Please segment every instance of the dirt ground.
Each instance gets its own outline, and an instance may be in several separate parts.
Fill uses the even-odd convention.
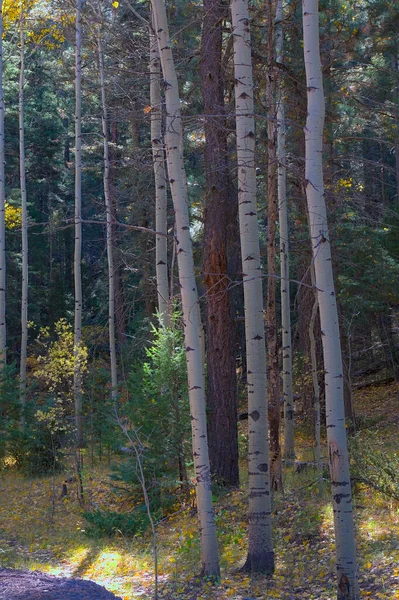
[[[122,600],[101,586],[90,581],[51,576],[37,571],[31,572],[4,568],[0,570],[0,600]]]

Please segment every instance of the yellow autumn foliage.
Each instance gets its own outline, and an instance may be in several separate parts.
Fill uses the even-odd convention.
[[[58,8],[50,7],[51,0],[3,0],[2,17],[3,15],[3,27],[5,32],[16,24],[20,20],[21,16],[29,14],[29,20],[30,26],[26,29],[29,43],[30,41],[36,44],[43,43],[47,48],[54,49],[65,41],[65,28],[74,22],[74,13],[66,8]]]
[[[5,31],[10,26],[20,19],[21,13],[25,14],[31,10],[35,4],[37,0],[3,0],[2,7],[3,26]]]
[[[37,359],[37,365],[31,374],[35,377],[45,386],[50,393],[60,393],[70,389],[70,384],[73,377],[75,366],[74,337],[72,326],[64,319],[60,319],[55,325],[55,329],[56,337],[55,342],[51,340],[49,327],[45,327],[40,330],[39,336],[37,342],[42,348],[42,353]],[[77,350],[76,356],[80,369],[82,373],[86,372],[88,354],[87,347],[82,343]]]
[[[14,230],[20,228],[22,224],[22,208],[14,206],[6,202],[5,205],[5,223],[6,229],[10,230]]]

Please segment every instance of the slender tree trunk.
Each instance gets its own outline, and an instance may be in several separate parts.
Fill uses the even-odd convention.
[[[344,403],[347,434],[352,435],[356,433],[356,417],[354,409],[353,400],[352,388],[348,362],[349,358],[348,354],[349,344],[347,330],[344,323],[341,322],[340,327],[340,333],[342,352],[343,365],[344,383]]]
[[[303,0],[304,51],[308,102],[308,114],[305,130],[306,155],[305,170],[305,180],[315,272],[315,282],[317,288],[323,344],[325,375],[327,434],[331,478],[336,546],[336,559],[338,579],[337,594],[338,600],[359,600],[351,490],[345,423],[343,388],[343,376],[337,308],[332,269],[331,252],[324,195],[322,156],[322,143],[325,112],[319,42],[319,17],[317,0]]]
[[[280,445],[280,378],[278,354],[277,318],[276,309],[276,277],[277,273],[276,256],[277,252],[276,239],[276,227],[278,216],[277,192],[276,185],[277,179],[276,96],[277,87],[275,61],[274,32],[275,28],[276,0],[267,0],[267,56],[266,99],[268,142],[268,175],[267,198],[268,202],[267,213],[267,301],[266,324],[268,359],[269,416],[270,428],[270,448],[271,456],[270,465],[271,485],[274,490],[282,490],[281,450]]]
[[[292,344],[290,302],[289,261],[289,241],[288,206],[286,184],[286,133],[284,99],[281,79],[280,82],[277,105],[277,158],[278,166],[277,176],[280,243],[281,305],[282,337],[283,383],[284,417],[284,447],[283,454],[286,459],[295,459],[294,438],[294,413],[292,379]],[[279,64],[283,61],[283,11],[282,0],[278,0],[276,15],[276,59]]]
[[[153,25],[149,27],[150,39],[150,90],[151,122],[151,137],[155,186],[155,225],[156,231],[164,235],[156,235],[156,272],[158,307],[161,322],[165,327],[168,323],[169,291],[168,274],[167,247],[167,194],[165,168],[164,146],[162,132],[162,108],[160,88],[161,78],[161,69],[158,42],[153,30]]]
[[[395,88],[395,96],[397,116],[396,117],[396,124],[395,147],[395,157],[396,175],[397,197],[397,203],[399,206],[399,82]],[[396,74],[398,77],[399,73],[399,35],[397,38],[397,48],[395,64],[397,73]]]
[[[5,108],[3,90],[3,27],[2,8],[3,2],[0,0],[0,376],[6,362],[6,270],[5,247],[5,180],[4,165],[5,161],[4,146],[5,142],[4,127],[4,118]]]
[[[155,23],[155,30],[158,40],[164,82],[166,106],[166,126],[165,139],[168,174],[175,212],[179,280],[181,292],[188,375],[188,380],[193,446],[193,451],[199,524],[201,540],[201,552],[202,572],[205,576],[220,577],[218,551],[212,499],[207,433],[203,364],[201,354],[198,296],[194,272],[194,266],[188,209],[187,188],[185,184],[185,174],[183,158],[180,146],[182,131],[179,93],[169,34],[165,5],[163,0],[152,0],[152,6]]]
[[[19,129],[20,163],[20,183],[22,215],[22,249],[21,253],[22,265],[22,287],[21,310],[21,347],[20,370],[20,402],[22,411],[21,422],[23,432],[25,428],[26,383],[27,344],[28,338],[28,225],[27,204],[26,181],[25,152],[24,125],[24,95],[25,73],[25,59],[24,17],[22,3],[21,4],[20,39],[20,67],[19,90]]]
[[[187,499],[189,496],[189,489],[188,478],[185,460],[183,442],[181,417],[179,401],[178,385],[174,384],[172,390],[172,408],[175,414],[174,433],[174,437],[175,455],[178,461],[179,478],[182,491]]]
[[[239,482],[238,454],[236,360],[235,353],[235,325],[232,294],[229,290],[228,262],[229,226],[237,217],[237,210],[231,190],[227,156],[227,133],[224,103],[224,79],[222,71],[222,37],[223,19],[227,17],[228,6],[217,0],[204,0],[203,8],[204,12],[202,32],[200,72],[205,116],[205,161],[206,183],[204,231],[204,257],[203,261],[204,283],[207,294],[206,312],[207,356],[207,400],[210,461],[212,474],[219,482],[235,487]]]
[[[77,448],[81,447],[83,443],[82,412],[82,376],[80,360],[80,350],[82,335],[82,291],[81,268],[82,230],[82,216],[81,212],[82,198],[81,188],[82,170],[81,107],[81,44],[82,30],[81,26],[82,8],[82,0],[77,0],[76,7],[76,36],[75,59],[75,93],[76,97],[75,112],[75,234],[74,267],[75,303],[74,326],[74,391],[75,413],[76,443]]]
[[[104,59],[100,26],[98,28],[98,55],[100,79],[102,114],[102,127],[104,151],[104,174],[103,174],[107,229],[106,231],[107,247],[109,296],[108,303],[108,318],[111,371],[111,399],[116,404],[118,392],[117,364],[116,351],[115,320],[115,296],[114,275],[115,271],[112,241],[112,201],[110,189],[110,170],[109,145],[107,119],[107,110],[105,84],[104,69]]]
[[[314,300],[309,325],[310,354],[312,375],[313,389],[314,424],[315,432],[315,453],[318,478],[318,486],[319,494],[322,495],[322,470],[321,447],[321,422],[320,399],[320,389],[318,379],[318,370],[316,344],[315,333],[315,324],[318,308],[318,300],[317,291],[315,288],[314,293]],[[315,286],[314,267],[312,263],[311,269],[312,285]]]
[[[249,571],[271,574],[274,569],[274,557],[271,528],[270,462],[269,458],[266,356],[263,309],[262,275],[261,271],[256,199],[255,158],[255,130],[253,100],[253,87],[251,49],[248,4],[246,0],[232,0],[231,7],[234,44],[234,65],[236,121],[239,213],[244,294],[247,369],[249,448],[248,452],[249,492],[249,543],[248,554],[244,569]]]
[[[125,338],[126,323],[124,308],[124,297],[125,297],[123,284],[122,271],[123,266],[122,253],[119,247],[118,236],[118,225],[112,224],[112,243],[114,258],[114,279],[115,301],[115,320],[117,340],[121,349]],[[118,218],[118,200],[116,188],[117,173],[118,155],[117,144],[118,146],[118,114],[114,107],[111,123],[111,143],[109,146],[109,158],[110,162],[109,183],[111,198],[112,218],[113,224]]]

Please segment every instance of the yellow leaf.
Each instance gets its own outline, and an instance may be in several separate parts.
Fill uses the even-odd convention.
[[[115,0],[116,1],[112,2],[112,7],[116,9],[117,7],[118,9],[119,3],[119,2]]]
[[[144,113],[147,114],[150,112],[151,112],[152,108],[151,106],[146,106],[143,110]]]

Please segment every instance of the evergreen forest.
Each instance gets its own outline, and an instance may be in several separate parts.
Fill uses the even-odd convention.
[[[0,600],[152,599],[162,600],[325,600],[399,600],[399,2],[379,0],[0,0]]]

